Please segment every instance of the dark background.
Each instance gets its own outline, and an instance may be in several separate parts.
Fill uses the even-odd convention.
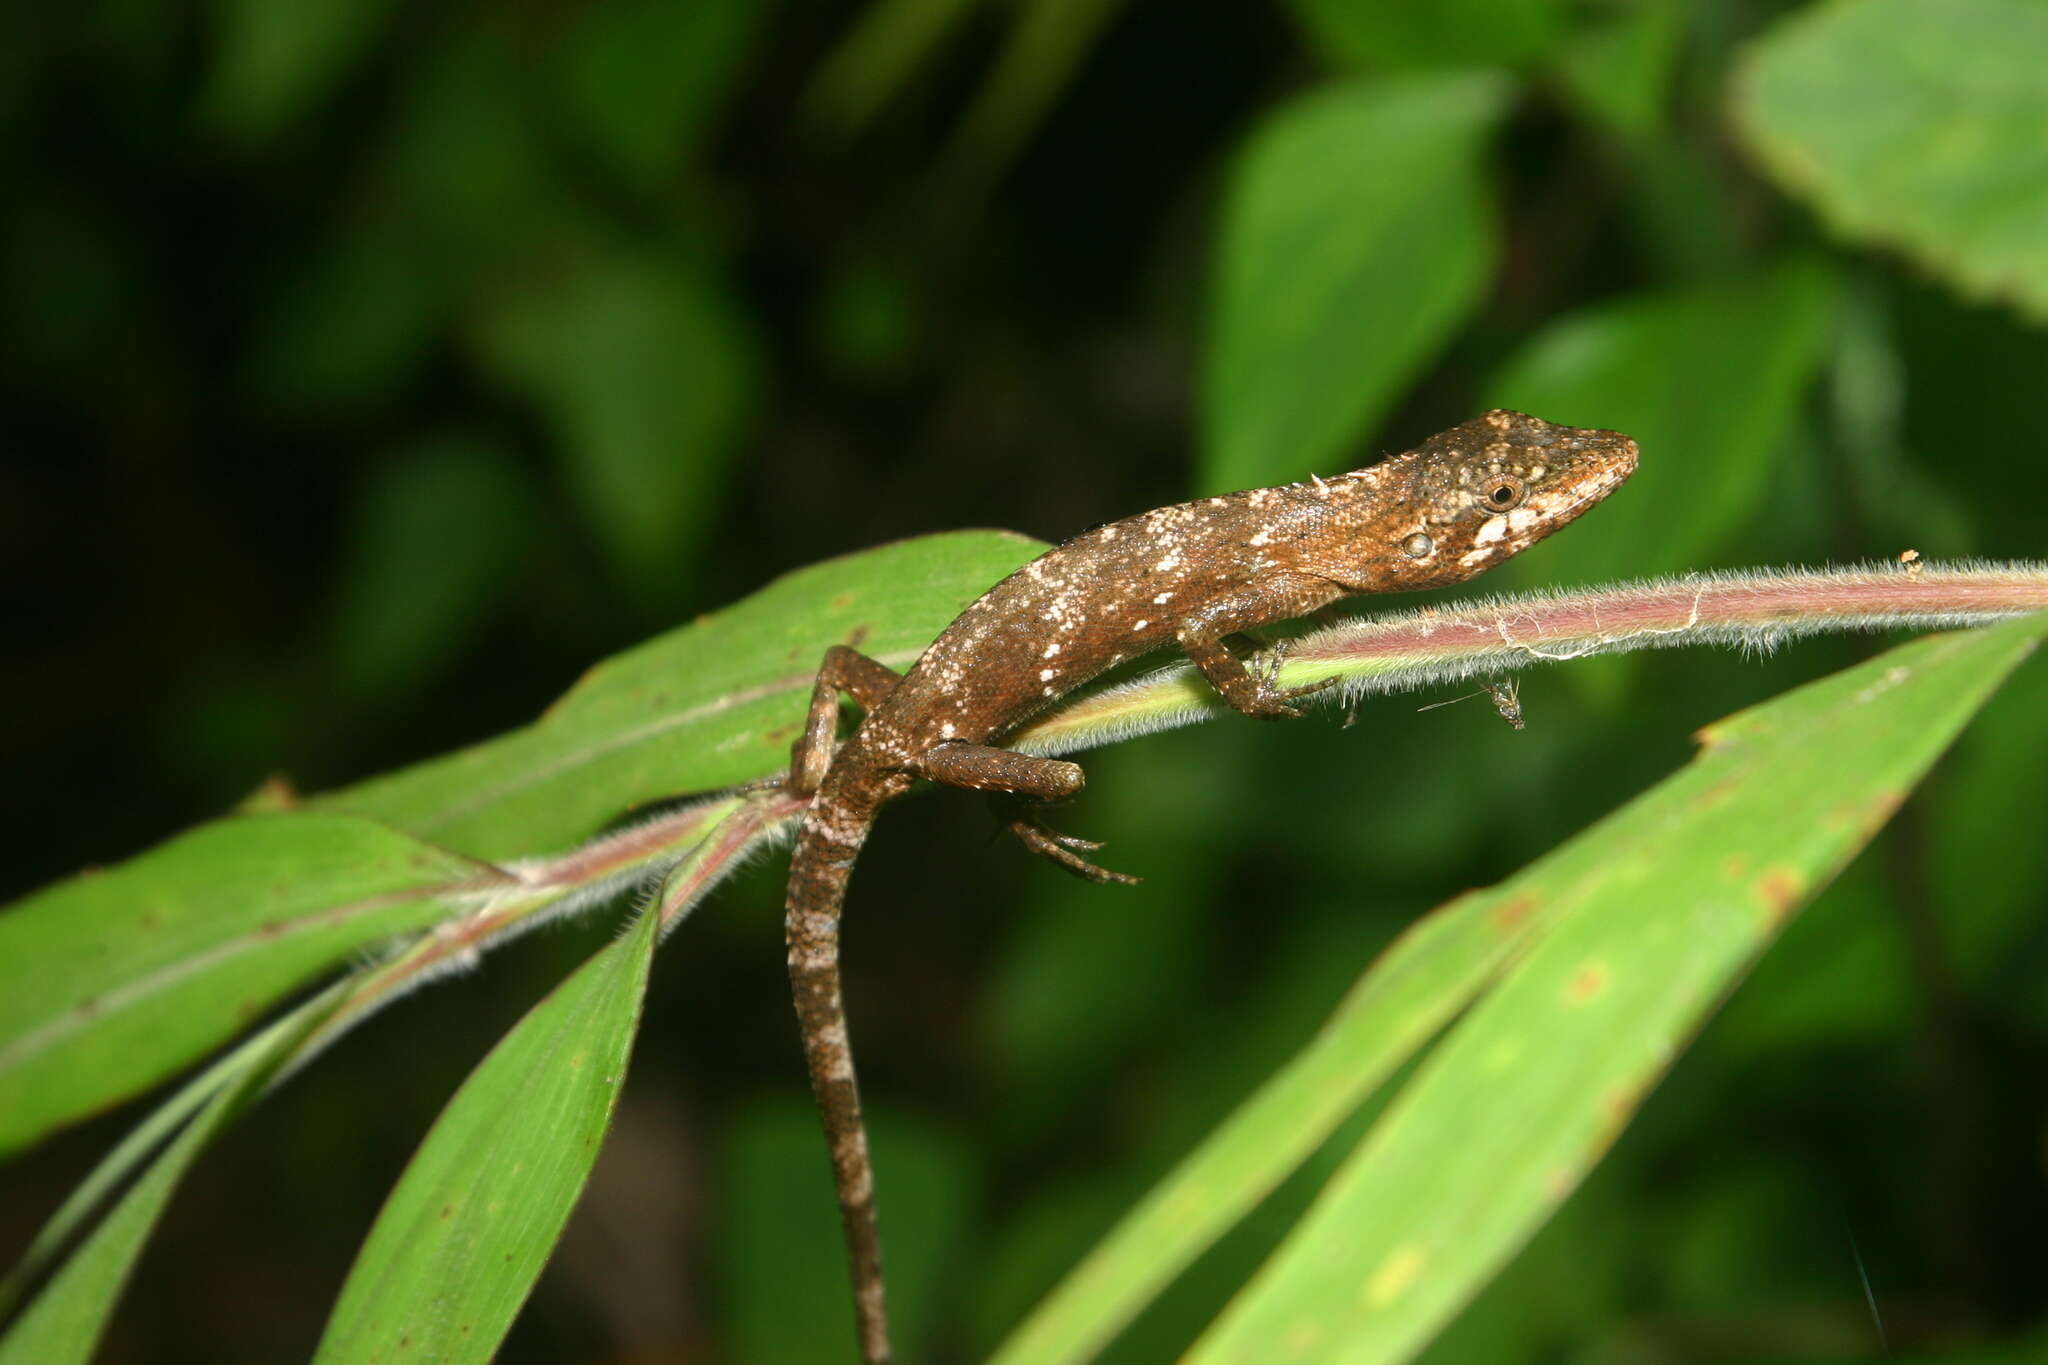
[[[1472,414],[1505,355],[1570,311],[1804,250],[1832,262],[1896,392],[1879,462],[1841,416],[1858,357],[1837,346],[1807,386],[1756,510],[1696,568],[1835,558],[2042,552],[2041,332],[1888,259],[1840,248],[1747,166],[1718,117],[1732,54],[1785,6],[1691,5],[1654,135],[1628,147],[1573,103],[1544,51],[1390,16],[1360,47],[1332,41],[1321,4],[1153,3],[1070,7],[1071,70],[1037,58],[1045,104],[980,123],[1013,34],[1007,6],[975,6],[862,117],[825,74],[864,9],[797,2],[216,5],[88,0],[13,14],[0,55],[0,569],[7,893],[128,854],[225,809],[274,774],[312,792],[522,724],[596,661],[798,566],[901,536],[971,525],[1047,537],[1190,495],[1216,207],[1234,146],[1290,94],[1351,74],[1488,61],[1523,78],[1492,159],[1502,258],[1474,317],[1359,444],[1361,462]],[[1528,732],[1508,732],[1483,700],[1417,716],[1404,698],[1283,728],[1231,721],[1100,752],[1070,827],[1113,842],[1106,860],[1149,878],[1137,892],[1075,886],[991,839],[979,804],[942,796],[893,808],[854,883],[847,986],[881,1160],[905,1331],[938,1359],[976,1358],[1135,1195],[1308,1033],[1381,942],[1429,905],[1510,872],[1685,761],[1693,729],[1877,648],[1831,639],[1761,660],[1687,652],[1527,677]],[[1862,1270],[1894,1344],[1936,1355],[2041,1329],[2044,1119],[2043,669],[2024,671],[1874,848],[1794,926],[1590,1183],[1430,1357],[1442,1360],[1848,1360],[1879,1355]],[[827,1359],[848,1347],[833,1214],[781,976],[778,856],[721,891],[665,948],[617,1128],[577,1218],[503,1360]],[[187,1182],[118,1317],[102,1359],[265,1361],[305,1355],[378,1202],[440,1104],[493,1039],[616,924],[607,915],[529,940],[382,1016],[242,1124]],[[1167,1359],[1270,1243],[1304,1185],[1190,1273],[1116,1358]],[[10,1256],[134,1115],[122,1112],[51,1142],[0,1178],[0,1253]],[[1630,7],[1565,6],[1574,33]]]

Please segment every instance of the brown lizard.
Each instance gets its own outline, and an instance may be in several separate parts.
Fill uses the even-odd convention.
[[[861,1349],[867,1365],[890,1360],[870,1160],[841,995],[838,930],[848,874],[880,808],[922,779],[994,793],[1007,802],[1004,824],[1032,850],[1078,875],[1102,882],[1136,880],[1098,867],[1083,856],[1100,845],[1052,832],[1032,817],[1025,803],[1063,800],[1082,789],[1083,769],[1070,762],[1021,754],[992,744],[1064,694],[1123,661],[1175,643],[1235,710],[1256,717],[1298,717],[1292,702],[1336,682],[1277,689],[1273,667],[1249,668],[1224,643],[1234,633],[1304,615],[1347,595],[1428,589],[1466,580],[1558,530],[1613,491],[1637,467],[1637,445],[1621,433],[1561,426],[1498,409],[1430,438],[1412,450],[1347,474],[1165,507],[1091,530],[1037,558],[978,598],[902,676],[844,644],[826,652],[786,783],[792,792],[813,795],[793,852],[786,906],[788,960],[809,1072],[827,1135],[851,1265]],[[849,693],[866,713],[850,737],[834,751],[840,692]]]

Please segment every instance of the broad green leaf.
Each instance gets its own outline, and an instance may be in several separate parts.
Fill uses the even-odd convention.
[[[1685,771],[1502,885],[1458,899],[1422,919],[1373,964],[1314,1040],[1246,1102],[1130,1214],[1004,1344],[999,1365],[1045,1365],[1089,1359],[1189,1263],[1315,1150],[1346,1116],[1532,942],[1538,960],[1582,969],[1590,952],[1608,954],[1604,986],[1629,970],[1632,1004],[1669,1008],[1661,994],[1670,981],[1690,984],[1690,1012],[1680,1024],[1645,1022],[1626,1040],[1607,999],[1589,1027],[1622,1060],[1664,1062],[1778,925],[1866,841],[1952,734],[2048,628],[2038,616],[1993,630],[1929,639],[1740,715],[1708,731],[1708,750]],[[1582,1141],[1583,1120],[1568,1100],[1640,1099],[1647,1076],[1620,1090],[1583,1081],[1577,1035],[1561,1041],[1552,978],[1519,976],[1499,1031],[1460,1044],[1462,1074],[1441,1056],[1426,1063],[1429,1091],[1413,1085],[1395,1101],[1403,1143],[1399,1170],[1374,1169],[1371,1195],[1337,1186],[1211,1341],[1209,1359],[1398,1359],[1464,1300],[1564,1191],[1545,1184],[1563,1170],[1573,1184],[1598,1153]],[[1513,1170],[1527,1182],[1522,1218],[1459,1261],[1446,1249],[1428,1269],[1436,1307],[1420,1318],[1406,1296],[1384,1311],[1406,1310],[1402,1351],[1351,1357],[1350,1315],[1364,1314],[1364,1270],[1332,1289],[1326,1278],[1304,1287],[1319,1253],[1356,1265],[1333,1240],[1371,1235],[1398,1251],[1430,1201],[1398,1195],[1402,1181],[1422,1181],[1432,1160],[1456,1166],[1455,1175],[1428,1175],[1432,1198],[1467,1214],[1495,1196],[1494,1171]],[[1562,1114],[1564,1158],[1517,1164],[1486,1143],[1470,1161],[1445,1125],[1482,1125],[1511,1144],[1537,1139],[1529,1114]],[[1510,1054],[1542,1061],[1514,1083],[1550,1082],[1555,1093],[1491,1107]],[[1692,943],[1691,929],[1717,915],[1735,922]],[[1650,938],[1648,963],[1624,959],[1637,932]],[[1409,1223],[1375,1216],[1378,1197],[1406,1211]],[[1582,926],[1564,950],[1541,945],[1572,923]],[[1372,1158],[1384,1139],[1370,1136],[1352,1166]],[[1614,933],[1615,943],[1585,939],[1587,923]],[[1736,944],[1705,962],[1706,944]],[[1405,1261],[1394,1261],[1381,1288],[1397,1280]],[[1479,1011],[1503,1019],[1492,995]]]
[[[727,465],[753,416],[759,381],[756,337],[716,279],[685,256],[624,250],[534,274],[499,302],[477,331],[481,354],[494,373],[536,401],[555,426],[567,481],[598,543],[615,558],[624,583],[650,593],[684,562],[718,500]]]
[[[142,1249],[183,1175],[206,1144],[252,1100],[299,1044],[330,1015],[344,994],[338,987],[305,1004],[242,1048],[223,1066],[170,1102],[164,1130],[190,1112],[187,1096],[197,1096],[208,1082],[215,1087],[198,1113],[148,1167],[0,1340],[0,1365],[79,1365],[89,1360]],[[123,1149],[139,1159],[139,1143],[130,1143]]]
[[[1799,9],[1751,46],[1734,85],[1734,114],[1753,152],[1774,177],[1847,238],[1901,250],[1969,298],[2004,300],[2039,321],[2048,320],[2048,117],[2048,86],[2041,60],[2048,47],[2048,8],[2032,0],[1862,0]]]
[[[1567,34],[1568,7],[1555,0],[1441,0],[1428,4],[1389,4],[1382,0],[1291,0],[1290,7],[1323,56],[1335,63],[1371,70],[1405,67],[1514,64],[1539,59]]]
[[[1350,450],[1477,302],[1492,264],[1495,232],[1481,177],[1484,146],[1504,109],[1510,86],[1494,73],[1463,73],[1347,83],[1317,91],[1281,108],[1250,135],[1231,178],[1217,249],[1203,387],[1202,488],[1208,491],[1269,485],[1364,462]]]
[[[216,0],[217,52],[202,103],[207,120],[245,144],[265,142],[326,96],[375,39],[391,8],[390,0],[297,0],[283,5],[264,0]]]
[[[439,1117],[377,1219],[341,1293],[315,1358],[318,1362],[489,1361],[529,1293],[580,1194],[612,1116],[639,1022],[659,916],[642,912],[632,930],[584,964],[524,1017],[474,1070]]]
[[[1408,1358],[1490,1278],[1596,1164],[1666,1069],[1777,931],[1864,846],[2001,680],[2048,635],[2048,615],[1995,628],[1923,639],[1729,718],[1703,731],[1704,751],[1687,769],[1474,902],[1473,913],[1500,915],[1516,904],[1540,908],[1551,921],[1542,936],[1430,1056],[1285,1243],[1189,1355],[1199,1365],[1228,1361],[1394,1362]]]
[[[1616,501],[1626,500],[1628,516],[1600,515],[1598,530],[1573,531],[1542,547],[1541,571],[1547,580],[1592,581],[1694,569],[1753,512],[1806,389],[1824,359],[1837,290],[1833,274],[1814,261],[1795,258],[1745,278],[1630,297],[1566,317],[1541,333],[1486,386],[1490,404],[1518,408],[1560,423],[1624,430],[1640,442],[1642,464]]]
[[[1027,538],[1000,532],[957,532],[901,542],[794,571],[738,603],[599,664],[533,725],[462,751],[311,800],[311,808],[366,815],[482,857],[507,857],[567,846],[634,805],[681,792],[708,790],[765,775],[787,763],[823,652],[830,644],[858,639],[863,650],[895,668],[905,667],[975,596],[1046,547]]]
[[[281,994],[364,946],[447,916],[452,904],[438,893],[487,886],[501,873],[359,818],[281,814],[233,818],[202,826],[110,870],[85,873],[29,896],[0,915],[0,1152],[14,1150],[54,1126],[108,1105],[193,1058],[250,1022]]]

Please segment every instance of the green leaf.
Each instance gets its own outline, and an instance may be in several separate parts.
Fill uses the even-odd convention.
[[[483,356],[499,377],[536,399],[557,429],[566,478],[599,544],[616,559],[622,578],[637,591],[651,592],[684,562],[705,526],[739,439],[752,420],[760,382],[756,340],[735,306],[711,276],[680,255],[621,252],[535,276],[485,320],[478,335]]]
[[[190,1112],[190,1099],[210,1084],[215,1087],[205,1105],[131,1187],[0,1340],[0,1365],[77,1365],[90,1358],[141,1251],[182,1176],[205,1145],[258,1094],[276,1070],[331,1013],[344,996],[338,987],[303,1005],[239,1051],[222,1066],[172,1100],[161,1117],[171,1125]],[[131,1140],[109,1162],[140,1157],[140,1144]],[[75,1196],[54,1221],[61,1222],[84,1202]],[[97,1172],[87,1185],[97,1184],[102,1172]],[[155,1118],[145,1128],[160,1126]]]
[[[718,1222],[712,1233],[726,1324],[725,1357],[735,1361],[826,1362],[857,1357],[848,1274],[831,1174],[815,1107],[792,1096],[743,1109],[724,1134],[714,1177]],[[974,1233],[976,1155],[959,1136],[895,1113],[884,1103],[868,1110],[888,1274],[889,1316],[898,1360],[930,1359],[930,1343],[949,1311],[948,1290],[964,1239]]]
[[[202,826],[110,870],[86,873],[31,895],[0,916],[0,1153],[16,1149],[55,1126],[106,1106],[191,1060],[247,1024],[283,993],[364,946],[450,914],[440,891],[495,880],[496,871],[358,818],[286,814],[243,817]]]
[[[202,104],[207,121],[248,145],[267,141],[327,95],[375,39],[391,8],[390,0],[296,0],[282,5],[266,0],[217,0],[217,50]]]
[[[1721,540],[1752,517],[1805,392],[1825,357],[1838,286],[1832,273],[1815,261],[1797,257],[1745,278],[1640,295],[1570,315],[1540,333],[1487,387],[1490,404],[1518,408],[1558,422],[1623,430],[1639,440],[1641,466],[1617,499],[1627,502],[1627,517],[1602,515],[1599,533],[1565,534],[1542,548],[1541,572],[1547,580],[1592,581],[1697,569]]]
[[[1025,537],[999,532],[957,532],[901,542],[794,571],[736,604],[643,644],[595,667],[534,725],[448,756],[311,800],[311,808],[367,815],[482,857],[509,857],[569,845],[636,804],[688,791],[703,791],[763,776],[787,764],[823,652],[830,644],[859,639],[863,650],[896,668],[906,666],[976,595],[1047,547]]]
[[[1338,64],[1376,70],[1400,67],[1514,64],[1538,59],[1554,48],[1568,32],[1566,8],[1555,0],[1441,0],[1428,4],[1389,4],[1382,0],[1291,0],[1290,8],[1326,58]]]
[[[1529,956],[1423,1068],[1290,1241],[1205,1341],[1197,1359],[1402,1360],[1491,1273],[1591,1165],[1660,1070],[1782,922],[1866,842],[1959,727],[2048,629],[2039,615],[1995,629],[1928,639],[1739,715],[1707,731],[1707,750],[1687,769],[1501,885],[1457,900],[1422,919],[1373,964],[1319,1034],[1145,1199],[1003,1346],[1000,1365],[1039,1365],[1088,1359],[1219,1235],[1242,1217],[1512,959]]]
[[[397,399],[432,360],[435,337],[444,324],[446,280],[423,257],[416,226],[405,212],[367,212],[342,220],[326,234],[267,269],[237,366],[236,385],[269,420],[310,428]]]
[[[1217,250],[1210,331],[1203,381],[1202,487],[1209,491],[1282,483],[1350,461],[1349,447],[1366,433],[1478,300],[1492,264],[1495,233],[1481,177],[1483,148],[1505,107],[1510,86],[1496,74],[1464,73],[1344,84],[1315,92],[1280,109],[1250,136],[1232,176]]]
[[[804,100],[804,116],[820,133],[843,137],[858,131],[899,91],[976,7],[979,0],[877,0],[861,8],[858,19],[822,66]]]
[[[462,657],[465,647],[519,584],[518,568],[533,539],[538,518],[535,501],[512,454],[489,439],[459,431],[422,436],[395,453],[366,479],[350,525],[332,626],[335,682],[358,696],[383,696],[417,686]]]
[[[1632,142],[1647,143],[1662,127],[1684,34],[1687,8],[1676,0],[1642,0],[1582,31],[1558,56],[1557,67],[1567,93],[1581,109]]]
[[[606,0],[581,7],[568,38],[558,45],[563,111],[579,125],[588,143],[630,184],[651,188],[676,175],[692,144],[737,76],[766,7],[753,0]]]
[[[489,1361],[530,1292],[585,1183],[614,1109],[641,1013],[659,916],[643,912],[630,932],[588,961],[523,1018],[476,1068],[444,1110],[380,1213],[347,1280],[314,1358],[320,1362]]]
[[[1543,907],[1548,930],[1422,1066],[1286,1242],[1189,1355],[1191,1362],[1272,1361],[1274,1342],[1289,1343],[1288,1360],[1373,1362],[1405,1360],[1490,1278],[1596,1164],[1675,1057],[1780,928],[1860,850],[2008,673],[2048,635],[2048,616],[2036,615],[1999,628],[1923,639],[1727,719],[1703,731],[1704,751],[1686,770],[1475,901],[1470,913],[1501,914],[1516,903]]]
[[[2048,50],[2048,8],[2029,0],[1863,0],[1800,9],[1751,46],[1733,88],[1735,118],[1754,154],[1778,181],[1850,240],[1900,249],[1969,298],[2006,300],[2039,322],[2048,316],[2048,137],[2048,84],[2042,81],[2042,53]]]

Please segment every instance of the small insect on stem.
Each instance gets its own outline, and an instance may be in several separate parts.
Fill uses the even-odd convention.
[[[1510,679],[1503,682],[1491,682],[1484,684],[1481,690],[1417,708],[1418,712],[1444,707],[1483,694],[1490,695],[1501,718],[1517,730],[1526,729],[1525,720],[1519,700],[1518,680]]]

